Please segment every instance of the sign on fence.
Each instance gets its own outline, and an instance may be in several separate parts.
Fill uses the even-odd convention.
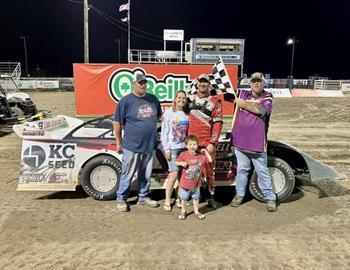
[[[114,64],[74,64],[73,67],[75,87],[76,113],[77,116],[98,116],[112,114],[114,113],[116,105],[120,99],[132,92],[134,76],[137,73],[142,73],[146,75],[148,81],[147,92],[154,94],[159,100],[163,108],[171,106],[177,90],[187,90],[193,80],[197,78],[199,74],[206,73],[211,73],[212,65],[161,65]],[[226,65],[227,70],[234,87],[237,87],[238,71],[238,67],[234,65]],[[223,105],[223,114],[228,115],[233,115],[233,105],[229,102],[225,102],[222,95],[220,95]]]
[[[58,80],[56,81],[37,81],[37,89],[58,89],[59,87],[59,82]]]

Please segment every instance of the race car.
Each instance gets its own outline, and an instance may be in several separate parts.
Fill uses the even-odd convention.
[[[122,155],[116,152],[116,144],[111,117],[107,116],[87,121],[63,115],[59,115],[50,118],[14,125],[13,129],[18,136],[22,138],[22,145],[19,182],[17,190],[74,191],[80,185],[88,195],[98,200],[109,200],[115,198],[121,173]],[[335,169],[316,160],[292,146],[278,141],[268,141],[268,165],[278,199],[281,203],[288,199],[292,193],[295,186],[295,176],[299,174],[309,174],[311,181],[342,179],[346,177],[338,173]],[[234,186],[237,165],[233,147],[230,142],[230,132],[222,132],[217,146],[215,176],[217,186]],[[167,163],[159,143],[153,163],[153,171],[151,179],[151,189],[165,189],[168,173]],[[252,171],[249,186],[250,193],[260,201],[265,201],[258,184],[256,172]],[[132,182],[132,189],[136,189],[136,175]]]

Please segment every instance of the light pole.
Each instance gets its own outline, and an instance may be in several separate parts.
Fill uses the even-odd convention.
[[[292,45],[292,51],[291,64],[290,73],[290,77],[293,78],[293,71],[294,57],[295,47],[295,43],[297,42],[295,38],[289,38],[287,41],[287,45]]]
[[[89,0],[84,0],[83,5],[84,3],[84,63],[89,63],[89,38],[88,13],[89,8],[88,1]]]
[[[25,64],[26,77],[27,75],[27,78],[29,74],[28,73],[28,68],[27,53],[27,49],[26,40],[30,38],[26,36],[20,36],[20,39],[23,39],[24,47]]]
[[[120,42],[125,41],[123,39],[117,38],[116,37],[115,41],[118,45],[118,63],[120,63]]]

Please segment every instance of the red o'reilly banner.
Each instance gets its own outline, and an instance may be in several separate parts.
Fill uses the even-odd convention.
[[[146,75],[148,82],[147,92],[155,95],[161,103],[163,108],[171,105],[175,95],[178,90],[187,90],[192,80],[196,79],[199,74],[206,73],[211,74],[212,65],[153,65],[149,64],[145,65],[131,64],[74,64],[73,67],[75,88],[76,114],[79,117],[87,116],[86,117],[107,115],[115,112],[116,105],[120,99],[128,94],[132,92],[134,73],[142,73]],[[227,65],[226,68],[231,80],[233,87],[237,87],[238,71],[238,67],[233,65]],[[233,115],[233,104],[224,102],[222,94],[219,96],[223,102],[223,110],[225,115]]]

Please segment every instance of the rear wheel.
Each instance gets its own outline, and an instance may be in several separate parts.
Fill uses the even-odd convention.
[[[292,193],[294,189],[295,183],[295,179],[293,171],[291,167],[283,160],[279,158],[270,156],[268,159],[268,166],[271,177],[275,190],[277,196],[277,200],[281,202],[287,200]],[[265,202],[264,197],[258,184],[258,178],[256,172],[254,171],[252,176],[250,180],[249,190],[253,197],[260,201]]]
[[[121,162],[113,156],[102,155],[97,157],[96,157],[87,162],[83,169],[81,176],[81,183],[84,190],[87,194],[97,200],[108,200],[116,198],[116,192],[118,188],[121,174]]]

